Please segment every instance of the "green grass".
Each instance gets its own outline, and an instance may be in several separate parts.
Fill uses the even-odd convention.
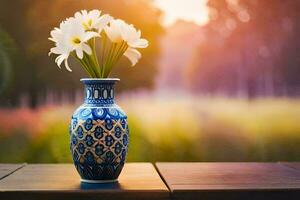
[[[130,130],[130,140],[128,161],[252,161],[300,161],[300,100],[294,99],[260,99],[249,101],[236,99],[216,98],[207,99],[202,98],[163,99],[159,98],[134,98],[121,99],[118,104],[128,113]],[[44,107],[35,111],[25,110],[0,110],[0,162],[72,162],[69,150],[69,142],[68,125],[70,116],[76,106],[62,106],[60,107]]]

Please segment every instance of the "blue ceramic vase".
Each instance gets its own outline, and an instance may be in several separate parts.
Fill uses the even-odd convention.
[[[126,114],[115,104],[114,97],[114,85],[120,79],[81,79],[85,86],[85,97],[84,102],[73,114],[70,126],[70,147],[74,164],[83,182],[95,183],[108,182],[112,182],[116,181],[124,165],[128,147],[129,132]]]

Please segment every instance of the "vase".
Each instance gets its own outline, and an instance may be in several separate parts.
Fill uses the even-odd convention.
[[[123,168],[126,158],[128,147],[129,131],[126,114],[115,102],[114,98],[115,94],[114,87],[115,83],[119,81],[119,79],[110,79],[81,79],[85,87],[85,95],[84,102],[73,114],[70,125],[70,147],[74,164],[81,178],[81,182],[94,183],[99,183],[112,182],[116,181]]]

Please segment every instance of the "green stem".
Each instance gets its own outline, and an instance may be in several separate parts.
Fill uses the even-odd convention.
[[[94,65],[90,59],[90,56],[87,54],[85,52],[82,59],[83,61],[87,66],[90,70],[91,71],[92,71],[96,79],[97,75],[97,71],[95,69]]]
[[[125,41],[123,41],[120,45],[117,51],[112,60],[112,64],[113,63],[115,62],[115,58],[116,60],[119,54],[122,49],[122,48],[125,43]]]
[[[100,67],[98,59],[96,52],[96,38],[93,38],[93,52],[95,60],[97,65],[99,69],[100,72],[100,68],[99,67]]]
[[[74,53],[69,54],[76,59],[82,66],[89,76],[93,78],[94,76],[93,72],[91,72],[89,68],[87,66],[83,61],[84,60],[79,59]]]
[[[93,60],[94,64],[96,65],[96,69],[98,77],[100,78],[100,68],[97,55],[96,50],[96,38],[93,38],[92,50]]]
[[[112,44],[111,46],[108,54],[104,64],[102,77],[105,78],[106,70],[107,66],[109,69],[109,65],[113,52],[116,45],[117,44],[113,43]]]
[[[124,45],[123,45],[119,54],[116,60],[115,61],[117,62],[125,52],[127,50],[128,46],[126,42],[124,42]]]
[[[92,42],[91,40],[88,42],[92,49],[92,54],[90,55],[86,54],[87,59],[89,64],[92,69],[93,67],[93,71],[96,73],[97,77],[100,77],[100,69],[97,59],[95,47],[95,39],[94,37]]]
[[[116,55],[111,63],[110,67],[106,72],[105,76],[108,77],[113,67],[119,60],[126,50],[127,50],[128,46],[126,42],[124,40],[121,44],[121,45],[118,50]]]
[[[110,73],[111,70],[113,66],[114,61],[118,55],[121,49],[122,49],[123,43],[123,41],[121,44],[114,55],[110,58],[108,66],[108,68],[109,69],[105,70],[104,77],[107,77]]]
[[[101,45],[104,47],[100,50],[102,50],[101,55],[102,53],[101,60],[101,68],[100,73],[101,71],[101,76],[102,76],[104,69],[104,59],[106,51],[106,43],[107,39],[105,34],[102,35],[102,40]]]
[[[108,68],[109,69],[111,65],[111,63],[113,59],[116,52],[115,53],[116,46],[117,48],[117,43],[114,43],[112,49],[111,54],[109,58],[107,66]]]

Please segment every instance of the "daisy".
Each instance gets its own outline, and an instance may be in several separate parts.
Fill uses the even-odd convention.
[[[50,39],[56,45],[50,49],[49,55],[53,53],[57,55],[55,62],[60,69],[63,62],[68,71],[72,71],[68,63],[68,59],[70,55],[77,59],[88,74],[93,78],[104,78],[108,77],[113,67],[123,55],[128,58],[133,67],[138,62],[141,57],[141,53],[136,49],[148,47],[148,40],[141,38],[141,31],[136,29],[132,24],[128,24],[122,20],[118,19],[113,19],[109,14],[101,15],[101,11],[97,10],[88,11],[83,10],[75,13],[74,17],[68,18],[64,21],[60,23],[59,28],[54,28],[50,33],[49,41]],[[99,62],[97,54],[97,47],[96,38],[101,36],[100,53],[101,62]]]
[[[83,59],[84,52],[90,55],[92,52],[91,47],[87,43],[87,41],[94,37],[98,37],[99,35],[98,33],[90,31],[85,31],[80,21],[74,18],[70,18],[60,24],[60,29],[56,28],[50,33],[52,37],[48,39],[55,42],[55,47],[51,48],[49,54],[53,53],[55,54],[59,54],[55,61],[59,67],[64,60],[66,69],[69,71],[72,71],[69,66],[67,61],[70,54],[74,51],[76,52],[76,56],[80,59]]]
[[[141,36],[141,32],[140,30],[136,30],[134,26],[132,24],[128,24],[122,20],[118,19],[114,20],[112,20],[109,24],[109,25],[104,28],[105,32],[110,40],[114,43],[120,43],[125,42],[127,48],[124,50],[123,55],[127,57],[131,62],[132,66],[134,66],[138,61],[141,57],[141,53],[135,48],[145,48],[148,46],[148,42],[146,39],[142,39]]]
[[[100,33],[103,29],[112,19],[112,17],[107,14],[101,16],[101,11],[97,10],[93,10],[89,12],[85,11],[87,10],[83,10],[80,12],[76,12],[75,14],[75,18],[81,22],[83,27],[86,31],[94,31]]]

